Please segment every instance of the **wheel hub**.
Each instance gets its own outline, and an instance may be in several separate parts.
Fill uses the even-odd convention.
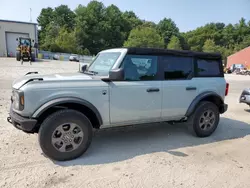
[[[66,132],[68,133],[64,133],[62,137],[62,140],[66,143],[71,143],[73,141],[74,137],[74,135],[70,132]]]

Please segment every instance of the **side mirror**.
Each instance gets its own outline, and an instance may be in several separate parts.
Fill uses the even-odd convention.
[[[87,65],[83,65],[81,69],[83,73],[84,72],[85,72],[87,68]]]
[[[31,41],[34,42],[34,39]]]
[[[16,41],[18,41],[18,38],[16,38]]]
[[[109,76],[107,77],[102,78],[102,80],[106,82],[115,81],[123,81],[124,79],[124,71],[121,67],[120,69],[112,70],[109,71]]]

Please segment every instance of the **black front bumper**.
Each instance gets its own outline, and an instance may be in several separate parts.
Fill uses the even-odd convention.
[[[10,117],[7,118],[7,121],[15,126],[17,129],[22,130],[29,133],[34,133],[34,129],[35,129],[37,122],[37,120],[36,119],[32,119],[24,117],[21,116],[16,113],[12,110],[12,107],[10,110]]]
[[[248,105],[250,105],[250,94],[249,90],[243,90],[243,91],[240,96],[239,101],[239,103],[244,103]]]
[[[223,104],[219,107],[221,108],[219,109],[221,114],[225,113],[228,109],[228,105],[227,104]]]

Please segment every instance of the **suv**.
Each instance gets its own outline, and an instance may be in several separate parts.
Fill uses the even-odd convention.
[[[32,72],[13,82],[13,94],[11,100],[10,116],[6,119],[17,128],[29,133],[38,133],[41,149],[48,157],[54,160],[70,160],[81,156],[89,147],[92,139],[93,129],[158,122],[186,122],[192,132],[199,137],[207,137],[215,131],[219,122],[220,114],[224,113],[227,109],[224,99],[228,92],[228,85],[224,78],[221,54],[217,54],[145,48],[120,48],[100,51],[89,66],[84,65],[81,72],[63,74],[41,75]]]

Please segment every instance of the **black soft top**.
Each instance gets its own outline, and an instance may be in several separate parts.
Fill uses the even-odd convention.
[[[216,59],[220,59],[222,58],[220,53],[213,53],[197,52],[185,50],[172,50],[168,49],[150,48],[142,48],[132,47],[130,48],[125,48],[129,50],[128,51],[127,53],[132,55],[168,55],[185,56],[203,58]]]

